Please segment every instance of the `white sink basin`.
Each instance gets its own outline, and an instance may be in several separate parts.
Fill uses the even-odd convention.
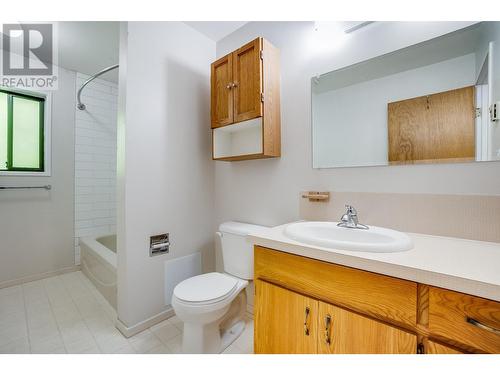
[[[370,226],[369,229],[355,229],[342,227],[338,227],[336,222],[298,222],[287,225],[284,230],[284,234],[293,240],[307,244],[334,249],[342,250],[372,252],[400,252],[409,250],[413,248],[413,243],[411,239],[407,234],[393,230],[380,227]]]

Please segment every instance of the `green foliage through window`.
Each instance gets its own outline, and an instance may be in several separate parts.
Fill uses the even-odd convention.
[[[0,171],[44,171],[44,111],[45,99],[38,97],[0,89]]]

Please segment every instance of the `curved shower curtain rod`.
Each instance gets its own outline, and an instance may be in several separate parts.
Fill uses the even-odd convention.
[[[81,93],[85,86],[98,77],[106,73],[119,67],[119,63],[108,67],[100,71],[94,75],[92,76],[84,82],[78,91],[77,96],[77,108],[80,110],[85,110],[86,108],[85,103],[84,105],[81,101]]]

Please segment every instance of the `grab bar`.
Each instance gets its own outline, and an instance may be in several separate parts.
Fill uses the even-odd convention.
[[[42,186],[0,186],[0,190],[9,190],[28,189],[40,189],[51,190],[52,186],[50,185],[44,185]]]

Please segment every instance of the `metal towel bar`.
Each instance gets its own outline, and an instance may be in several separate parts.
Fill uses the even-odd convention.
[[[0,186],[0,190],[8,190],[27,189],[40,189],[51,190],[51,185],[45,185],[41,186]]]

